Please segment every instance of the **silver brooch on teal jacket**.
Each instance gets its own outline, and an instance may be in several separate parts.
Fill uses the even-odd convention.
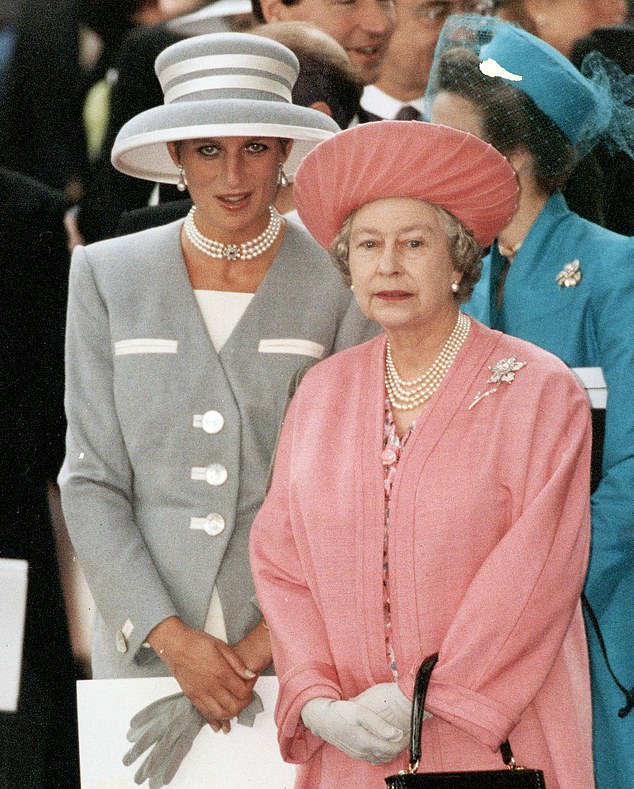
[[[483,392],[478,392],[469,406],[467,410],[471,410],[482,399],[496,392],[502,383],[506,383],[511,384],[515,379],[515,373],[525,366],[527,362],[517,361],[515,356],[500,360],[488,369],[492,371],[487,383],[496,384],[492,388]]]
[[[576,287],[583,277],[580,268],[580,261],[576,259],[565,265],[561,271],[557,275],[556,279],[560,287]]]

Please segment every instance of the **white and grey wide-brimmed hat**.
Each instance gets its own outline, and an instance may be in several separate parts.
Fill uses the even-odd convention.
[[[283,169],[292,176],[302,159],[315,145],[340,130],[330,117],[319,111],[293,104],[291,93],[299,72],[299,63],[293,52],[278,42],[259,36],[242,33],[218,33],[188,38],[165,49],[156,59],[155,69],[164,93],[164,104],[142,112],[123,125],[114,142],[111,158],[114,167],[126,174],[161,183],[178,183],[180,173],[170,157],[166,143],[189,139],[235,136],[265,136],[294,140],[292,151]]]

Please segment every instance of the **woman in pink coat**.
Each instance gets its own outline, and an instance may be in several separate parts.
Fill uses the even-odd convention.
[[[518,189],[510,164],[487,144],[466,133],[433,124],[384,121],[352,128],[319,145],[304,161],[295,179],[295,193],[300,216],[315,238],[333,254],[365,314],[383,326],[385,334],[322,362],[307,374],[291,404],[282,431],[270,492],[252,528],[251,559],[259,600],[269,626],[280,689],[276,715],[283,758],[299,764],[296,789],[334,789],[341,786],[384,788],[384,777],[405,768],[414,675],[425,656],[439,652],[426,703],[420,771],[503,769],[499,746],[508,737],[518,763],[544,770],[548,789],[592,789],[591,720],[585,633],[579,605],[589,549],[589,411],[582,388],[560,360],[528,343],[487,328],[459,312],[479,275],[479,256],[513,214]]]

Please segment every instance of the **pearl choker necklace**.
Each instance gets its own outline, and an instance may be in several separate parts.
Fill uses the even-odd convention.
[[[256,238],[239,245],[231,243],[226,244],[210,239],[201,233],[196,226],[194,219],[196,207],[192,206],[185,220],[184,227],[186,236],[198,250],[215,259],[224,259],[229,261],[242,260],[252,260],[266,251],[276,242],[283,222],[281,215],[273,205],[269,206],[270,220],[264,231]]]
[[[465,314],[460,312],[453,330],[440,352],[429,369],[416,379],[408,381],[401,378],[398,373],[392,360],[391,349],[389,339],[387,343],[385,366],[385,381],[388,397],[392,408],[401,411],[413,410],[427,402],[438,388],[456,357],[469,332],[471,323],[469,319]]]

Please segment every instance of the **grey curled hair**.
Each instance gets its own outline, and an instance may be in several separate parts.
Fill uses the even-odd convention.
[[[476,284],[481,277],[483,249],[475,240],[471,232],[453,215],[439,206],[431,205],[442,220],[442,226],[448,240],[449,250],[455,270],[461,272],[462,276],[457,292],[453,294],[458,304],[466,303],[470,298]],[[334,239],[328,251],[332,261],[341,274],[344,284],[349,287],[351,283],[349,263],[349,249],[351,226],[356,212],[352,212],[343,223],[339,232]]]

